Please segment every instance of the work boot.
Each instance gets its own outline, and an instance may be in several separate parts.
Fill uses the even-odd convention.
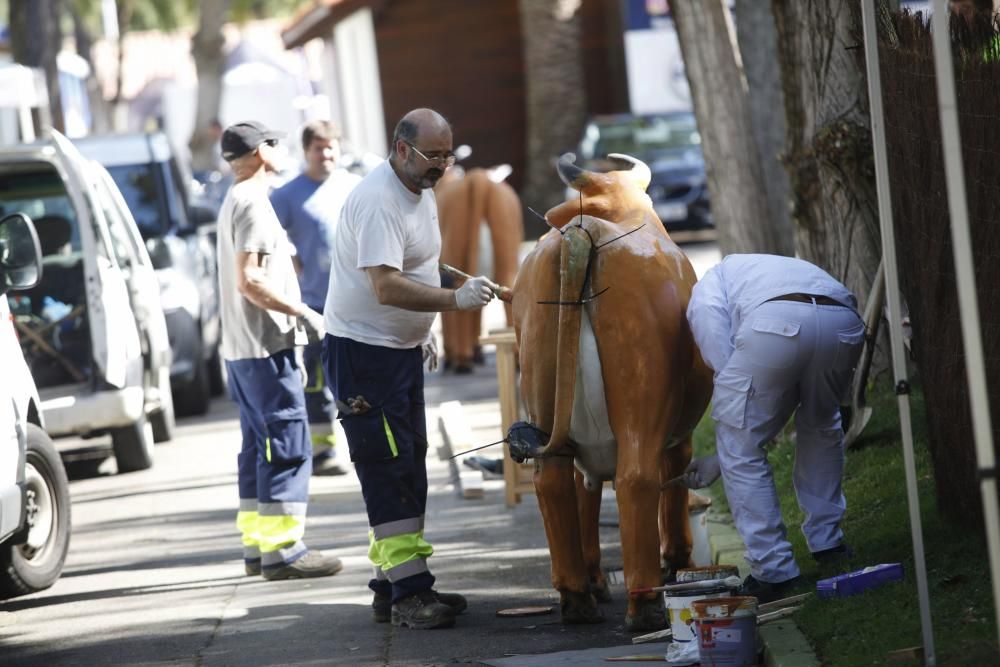
[[[261,566],[261,560],[259,559],[245,559],[245,574],[248,576],[260,576],[262,571]]]
[[[334,556],[324,555],[319,550],[309,550],[304,555],[293,562],[280,565],[276,567],[263,568],[262,575],[266,580],[278,580],[304,578],[314,578],[334,575],[342,569],[343,565],[340,559]]]
[[[409,627],[413,629],[428,629],[452,627],[455,622],[455,613],[453,609],[439,600],[437,594],[430,589],[404,598],[393,604],[391,608],[391,621],[394,626],[401,627]]]
[[[748,575],[737,591],[736,596],[752,596],[757,598],[760,604],[782,599],[803,591],[805,587],[805,581],[802,576],[797,576],[783,582],[771,583],[758,580],[752,575]]]
[[[372,603],[373,619],[376,623],[383,623],[390,622],[392,605],[390,593],[375,592]],[[455,615],[462,613],[467,609],[467,601],[461,594],[443,593],[431,590],[437,597],[438,601],[446,605],[451,608]]]
[[[818,563],[822,565],[833,564],[849,563],[853,556],[853,550],[845,542],[835,547],[812,553],[812,558]]]

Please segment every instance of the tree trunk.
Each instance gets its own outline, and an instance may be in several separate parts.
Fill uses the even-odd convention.
[[[581,39],[580,0],[519,0],[524,52],[527,138],[526,157],[526,174],[521,198],[525,205],[542,212],[564,200],[564,188],[555,170],[555,162],[560,154],[575,147],[581,136],[587,113]],[[536,236],[545,227],[535,216],[527,215],[526,228],[529,237]]]
[[[63,0],[10,0],[10,30],[11,48],[14,61],[23,65],[42,69],[45,74],[52,126],[59,131],[64,131],[64,119],[58,78],[57,55],[61,49],[62,37],[59,21]]]
[[[771,221],[777,245],[771,252],[784,255],[793,255],[795,249],[794,232],[789,214],[790,194],[788,175],[782,163],[785,147],[785,121],[783,113],[774,111],[784,109],[777,53],[777,37],[770,0],[736,0],[735,5],[737,35],[749,92],[749,103],[753,133],[756,140]]]
[[[199,28],[192,41],[192,54],[195,60],[198,83],[198,93],[194,129],[189,145],[193,170],[209,170],[215,166],[219,157],[215,153],[215,140],[211,132],[212,122],[217,119],[220,111],[225,58],[223,51],[225,42],[222,32],[231,0],[203,0],[200,4]]]
[[[856,50],[860,39],[859,16],[850,0],[773,0],[787,127],[787,165],[792,191],[792,218],[796,231],[797,255],[826,269],[856,294],[864,306],[881,257],[871,135],[863,63]]]
[[[736,43],[736,37],[729,9],[723,0],[675,0],[671,4],[702,140],[712,210],[723,254],[738,252],[779,252],[788,245],[771,223],[764,179],[753,129],[746,81]]]

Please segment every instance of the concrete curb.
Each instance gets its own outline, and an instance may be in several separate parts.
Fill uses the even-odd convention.
[[[820,663],[808,641],[792,619],[782,619],[760,627],[759,633],[764,649],[764,664],[768,667],[819,667]],[[734,565],[739,567],[741,577],[745,577],[749,572],[746,562],[743,557],[744,546],[741,538],[735,528],[730,515],[719,512],[713,508],[709,508],[708,525],[710,550],[712,562],[718,564]]]

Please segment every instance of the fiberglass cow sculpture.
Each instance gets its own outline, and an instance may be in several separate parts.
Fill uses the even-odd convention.
[[[513,291],[513,307],[521,370],[521,392],[533,432],[544,446],[535,448],[535,486],[551,553],[553,586],[560,592],[563,623],[586,623],[604,620],[595,602],[608,600],[608,587],[600,566],[598,523],[602,481],[613,480],[616,490],[626,586],[629,591],[662,584],[661,559],[673,570],[690,566],[691,536],[687,513],[688,490],[681,484],[661,485],[682,473],[691,458],[691,435],[710,398],[713,378],[696,347],[684,316],[696,275],[687,258],[668,236],[645,193],[651,176],[647,165],[623,154],[608,156],[622,170],[600,173],[581,170],[569,153],[558,162],[559,174],[580,196],[550,209],[545,218],[554,229],[545,234],[522,264]],[[632,631],[659,629],[666,624],[658,594],[648,593],[629,598],[625,627]]]
[[[457,177],[457,169],[450,169],[435,188],[442,243],[440,261],[472,275],[487,275],[499,284],[510,285],[517,273],[518,249],[524,237],[521,203],[515,191],[503,178],[509,174],[509,168],[498,167],[493,169],[474,168]],[[478,344],[482,310],[476,309],[471,311],[450,311],[442,313],[442,327],[445,367],[459,373],[471,372],[473,363],[482,355]],[[507,306],[507,323],[511,323],[511,309]]]

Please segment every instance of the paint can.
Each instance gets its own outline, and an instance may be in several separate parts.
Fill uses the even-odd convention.
[[[701,663],[705,667],[755,667],[758,663],[757,638],[757,598],[748,596],[732,596],[727,597],[704,599],[692,603]]]
[[[689,591],[664,591],[664,605],[672,632],[672,641],[681,643],[693,641],[697,638],[693,619],[691,604],[695,601],[704,599],[728,596],[732,594],[732,590],[722,584],[718,586]],[[677,583],[688,583],[711,580],[719,580],[739,575],[737,566],[721,565],[708,566],[677,570]]]

